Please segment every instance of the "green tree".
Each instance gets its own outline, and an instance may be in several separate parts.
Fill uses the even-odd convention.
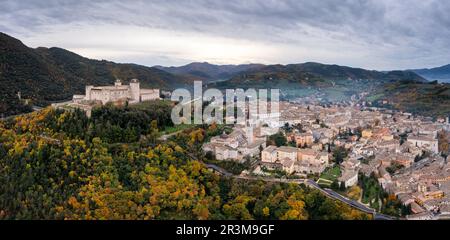
[[[278,147],[282,146],[286,146],[287,142],[287,140],[283,133],[278,133],[269,137],[268,141],[268,145],[276,145]]]

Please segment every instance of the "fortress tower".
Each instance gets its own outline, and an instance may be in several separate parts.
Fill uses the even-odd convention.
[[[132,79],[130,83],[131,99],[136,102],[140,102],[140,84],[138,80],[136,79]]]
[[[91,97],[91,90],[95,87],[91,85],[87,85],[89,86],[86,86],[86,90],[85,95],[86,93],[85,98],[85,100],[92,100]]]
[[[247,139],[248,143],[250,144],[254,143],[254,137],[255,131],[254,133],[255,128],[254,130],[255,125],[251,124],[247,124],[247,126],[245,128],[245,132]]]

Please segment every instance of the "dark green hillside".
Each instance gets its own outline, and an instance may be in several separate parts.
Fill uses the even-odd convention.
[[[388,83],[378,89],[370,98],[376,105],[381,100],[385,100],[389,102],[387,105],[380,105],[385,107],[389,107],[400,110],[422,115],[435,117],[442,116],[446,116],[450,115],[450,84],[423,83],[403,82],[398,82],[394,83]]]
[[[450,83],[450,64],[444,66],[428,69],[421,69],[411,70],[418,74],[432,81],[434,80],[438,80],[442,82],[445,82]]]
[[[423,82],[427,80],[412,72],[405,71],[395,71],[386,73],[356,68],[334,65],[328,65],[317,63],[305,63],[303,64],[279,65],[272,65],[253,70],[242,72],[228,81],[217,83],[216,86],[221,87],[267,87],[282,86],[286,83],[294,83],[299,84],[298,87],[310,86],[311,87],[327,87],[334,86],[336,81],[349,80],[347,81],[367,80],[371,80],[375,83],[387,81],[412,81]],[[294,87],[289,84],[289,88]]]
[[[90,84],[97,85],[112,84],[118,78],[128,81],[134,78],[139,79],[143,87],[156,87],[166,89],[172,89],[186,84],[191,81],[187,78],[173,75],[158,69],[131,64],[118,64],[107,61],[101,61],[88,59],[63,49],[57,48],[43,48],[31,49],[18,40],[0,32],[0,95],[3,101],[0,102],[0,110],[3,115],[10,115],[19,113],[28,110],[14,96],[20,91],[24,99],[29,99],[30,104],[46,105],[51,102],[70,99],[72,95],[84,93],[85,85]]]
[[[88,59],[66,50],[59,48],[38,48],[37,50],[44,59],[67,72],[79,77],[88,84],[110,84],[117,78],[127,80],[135,78],[139,79],[141,83],[144,87],[156,87],[169,88],[188,83],[189,80],[178,77],[164,71],[154,68],[147,67],[134,64],[117,64],[113,62],[103,60],[101,61]]]
[[[227,80],[239,73],[244,71],[260,69],[265,65],[259,64],[253,64],[231,65],[216,65],[205,62],[206,63],[195,62],[184,66],[176,67],[170,67],[156,66],[156,68],[160,69],[173,74],[180,75],[195,79],[200,80],[207,82],[221,80]]]
[[[243,72],[228,81],[216,83],[214,86],[221,87],[233,87],[269,88],[290,86],[293,84],[300,86],[311,86],[315,87],[324,86],[331,86],[331,82],[327,82],[321,77],[291,66],[291,65],[286,66],[280,65],[270,65],[257,70]]]

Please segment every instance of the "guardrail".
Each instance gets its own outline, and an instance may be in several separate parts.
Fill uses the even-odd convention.
[[[226,177],[231,177],[237,179],[248,180],[252,180],[256,181],[259,180],[267,182],[291,183],[300,184],[304,184],[309,187],[318,190],[324,194],[328,197],[341,202],[352,207],[357,209],[365,213],[373,215],[375,220],[393,220],[394,218],[390,216],[382,214],[376,212],[376,210],[368,207],[360,203],[353,200],[349,199],[330,189],[324,189],[320,187],[317,183],[311,180],[307,179],[286,179],[266,178],[262,178],[247,176],[237,176],[216,165],[212,164],[205,164],[206,167]]]

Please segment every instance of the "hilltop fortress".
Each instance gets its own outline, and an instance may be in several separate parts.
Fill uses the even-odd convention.
[[[129,85],[123,85],[121,80],[117,80],[114,86],[101,86],[97,87],[93,86],[86,86],[86,91],[85,95],[75,95],[73,99],[74,102],[87,101],[100,101],[104,104],[111,102],[125,102],[127,101],[132,104],[150,100],[155,100],[160,98],[160,89],[141,89],[139,81],[136,79],[132,79]]]
[[[56,108],[78,108],[86,111],[86,112],[89,117],[93,106],[102,105],[109,103],[118,104],[118,105],[126,103],[133,104],[145,101],[156,100],[160,99],[160,89],[141,89],[139,81],[136,79],[131,80],[130,85],[123,85],[121,80],[118,79],[113,86],[91,86],[93,85],[86,86],[86,90],[85,95],[74,95],[72,101],[54,104],[52,106]]]

